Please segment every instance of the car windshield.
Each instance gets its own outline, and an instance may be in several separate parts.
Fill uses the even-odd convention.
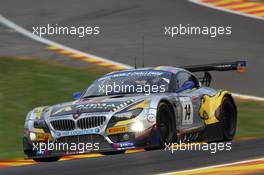
[[[86,91],[83,96],[84,98],[86,97],[105,96],[110,95],[131,94],[144,93],[142,94],[159,93],[163,93],[168,91],[172,73],[164,71],[150,70],[141,70],[143,71],[137,70],[139,71],[134,71],[120,72],[106,75],[96,80]]]

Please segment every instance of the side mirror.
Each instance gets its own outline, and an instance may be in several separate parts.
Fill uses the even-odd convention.
[[[194,86],[195,85],[193,81],[186,81],[180,88],[176,90],[176,93],[179,93],[183,91],[188,89],[192,89]]]
[[[73,99],[76,100],[80,99],[80,98],[82,94],[81,92],[74,92],[72,96]]]

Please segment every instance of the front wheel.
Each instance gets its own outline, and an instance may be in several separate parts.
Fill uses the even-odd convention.
[[[166,142],[168,144],[174,142],[176,138],[176,125],[174,116],[173,111],[167,103],[161,102],[158,107],[157,116],[157,128],[159,136],[160,142],[160,146],[163,147],[164,147]]]
[[[221,119],[220,121],[222,130],[223,137],[223,141],[231,141],[234,137],[236,132],[237,120],[237,114],[236,107],[233,101],[230,97],[224,97],[222,102],[220,111],[221,111],[220,115]]]

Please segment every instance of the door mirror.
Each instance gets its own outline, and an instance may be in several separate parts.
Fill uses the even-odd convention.
[[[72,98],[75,100],[81,99],[80,98],[82,94],[81,92],[75,92],[72,94]]]
[[[176,93],[179,93],[185,90],[194,88],[195,85],[193,81],[186,81],[180,88],[176,90]]]

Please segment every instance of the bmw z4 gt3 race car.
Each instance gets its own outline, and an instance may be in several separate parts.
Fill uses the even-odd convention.
[[[101,77],[96,80],[83,92],[74,94],[74,101],[50,106],[37,107],[28,113],[25,121],[23,142],[24,152],[27,158],[33,159],[36,161],[54,161],[59,160],[60,156],[93,152],[98,152],[104,154],[121,153],[128,149],[143,148],[147,150],[159,147],[163,147],[166,143],[179,142],[200,142],[229,141],[233,139],[236,131],[237,115],[236,105],[232,97],[231,93],[225,90],[217,90],[210,88],[211,76],[209,71],[223,71],[236,70],[242,73],[245,69],[246,65],[246,61],[237,61],[237,62],[189,66],[181,68],[162,66],[151,68],[142,68],[112,72]],[[197,72],[202,72],[205,74],[199,79],[193,74]]]

